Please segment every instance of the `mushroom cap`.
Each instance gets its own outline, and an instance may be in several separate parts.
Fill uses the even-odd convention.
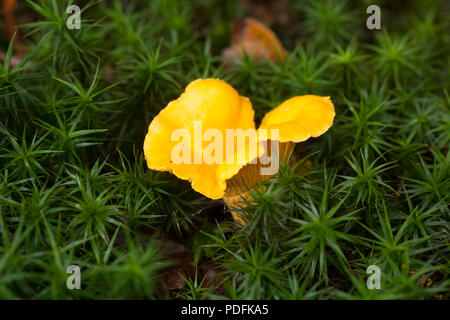
[[[323,134],[332,126],[335,114],[334,106],[329,97],[324,97],[313,95],[304,95],[291,98],[285,101],[276,108],[267,113],[264,117],[258,130],[259,132],[263,129],[267,129],[267,138],[279,140],[281,142],[301,142],[306,140],[311,137],[317,137]],[[272,137],[271,133],[271,129],[279,129],[279,138]]]
[[[226,179],[235,174],[247,163],[260,156],[264,150],[247,150],[250,140],[244,145],[235,144],[234,155],[244,153],[244,161],[240,163],[226,164],[208,164],[202,159],[201,164],[195,164],[194,160],[196,151],[195,145],[200,139],[202,149],[213,141],[204,142],[202,137],[195,137],[194,123],[201,120],[202,134],[208,129],[218,129],[223,135],[223,157],[226,158],[226,146],[225,141],[226,129],[255,129],[254,116],[254,111],[248,98],[240,96],[234,88],[224,81],[217,79],[199,79],[190,83],[186,88],[184,93],[177,99],[169,103],[151,122],[144,143],[144,154],[149,168],[160,171],[169,171],[179,178],[190,181],[193,189],[202,194],[212,199],[218,199],[223,196],[226,188]],[[190,155],[191,163],[174,163],[171,158],[173,148],[180,143],[179,140],[172,141],[172,133],[178,129],[186,129],[190,134]],[[255,141],[257,140],[255,132]]]

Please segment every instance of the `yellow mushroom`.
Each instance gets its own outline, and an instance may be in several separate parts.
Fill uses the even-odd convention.
[[[265,115],[258,130],[258,138],[260,142],[265,142],[265,156],[269,153],[276,152],[275,158],[279,159],[279,163],[285,165],[293,151],[296,143],[305,141],[311,137],[317,137],[323,134],[332,126],[335,114],[334,106],[329,97],[324,97],[313,95],[305,95],[291,98],[285,101],[280,105]],[[243,199],[250,200],[250,195],[247,190],[252,188],[259,182],[271,178],[274,174],[266,175],[261,174],[261,170],[265,165],[259,161],[258,163],[245,165],[237,174],[227,181],[228,185],[223,199],[230,209],[235,221],[241,224],[245,223],[238,210],[243,206]],[[278,143],[273,144],[278,148],[271,148],[273,139]],[[272,135],[276,132],[276,136]]]
[[[181,179],[190,181],[193,189],[211,199],[221,199],[225,192],[227,175],[234,175],[247,163],[263,154],[261,147],[256,149],[247,147],[251,152],[245,152],[246,146],[236,144],[232,154],[244,154],[244,160],[238,163],[228,164],[217,161],[217,163],[208,163],[204,161],[203,153],[210,143],[206,141],[213,137],[204,136],[212,132],[225,138],[227,129],[255,130],[254,111],[248,98],[240,96],[234,88],[224,81],[217,79],[200,79],[192,82],[187,86],[184,93],[177,99],[169,103],[151,122],[144,143],[144,154],[149,168],[160,171],[169,171]],[[179,162],[173,160],[178,151],[186,161]],[[217,175],[220,166],[228,173]],[[222,156],[227,154],[222,140]],[[257,142],[255,133],[253,140]]]
[[[255,131],[254,112],[249,98],[240,96],[236,90],[224,81],[217,79],[199,79],[190,83],[179,98],[171,102],[152,120],[144,142],[144,152],[148,167],[155,170],[171,172],[179,178],[190,181],[193,189],[211,199],[223,199],[231,211],[236,222],[245,224],[238,212],[241,200],[250,198],[247,190],[252,188],[260,181],[270,178],[277,172],[263,172],[268,163],[262,160],[270,154],[271,158],[285,164],[297,143],[322,134],[332,125],[334,117],[334,107],[329,98],[310,95],[291,98],[265,115],[259,129]]]

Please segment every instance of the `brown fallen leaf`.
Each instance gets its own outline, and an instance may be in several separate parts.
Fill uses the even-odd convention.
[[[202,276],[203,282],[202,288],[215,288],[210,292],[213,294],[222,296],[226,296],[226,293],[222,283],[224,279],[223,275],[221,273],[225,270],[219,267],[214,263],[209,262],[205,262],[199,265],[200,272]]]
[[[17,4],[17,0],[3,0],[2,5],[2,10],[4,14],[6,22],[7,31],[10,39],[11,38],[12,38],[17,28],[16,25],[16,19],[14,13],[15,8],[16,10]]]
[[[239,60],[244,56],[244,52],[256,60],[269,59],[276,62],[279,58],[286,59],[287,54],[282,44],[273,31],[261,22],[251,18],[245,18],[244,20],[238,19],[234,22],[231,34],[231,46],[224,49],[222,53],[226,58],[225,64],[231,64]]]
[[[9,39],[14,39],[14,48],[17,56],[24,56],[26,53],[26,49],[23,47],[21,38],[19,36],[15,36],[16,33],[18,33],[17,22],[14,10],[15,11],[17,7],[18,0],[3,0],[2,5],[2,11],[5,17],[6,27]]]
[[[189,277],[194,275],[195,269],[192,264],[193,259],[192,254],[188,247],[178,240],[172,237],[166,236],[162,236],[158,241],[163,256],[165,260],[171,261],[172,265],[161,271],[162,281],[163,285],[169,290],[178,290],[183,288],[186,284],[184,278]]]
[[[194,266],[193,258],[191,250],[178,238],[167,235],[160,235],[158,242],[164,261],[170,261],[171,265],[160,271],[161,281],[162,286],[168,298],[171,292],[181,292],[187,288],[186,279],[193,279],[197,276],[198,281],[202,283],[202,288],[214,288],[210,293],[217,295],[225,295],[225,291],[222,284],[223,277],[220,273],[224,270],[215,263],[211,262],[201,262],[198,267]]]

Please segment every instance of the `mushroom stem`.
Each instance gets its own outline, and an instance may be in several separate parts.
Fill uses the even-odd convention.
[[[247,191],[255,188],[259,182],[264,181],[278,174],[266,175],[261,174],[262,168],[269,166],[271,164],[265,165],[259,161],[255,164],[249,163],[242,168],[239,173],[227,181],[227,186],[223,200],[227,206],[231,213],[235,222],[244,226],[246,222],[241,216],[240,211],[241,210],[246,207],[244,200],[251,200],[251,194]],[[291,142],[279,143],[278,156],[271,158],[279,159],[279,162],[282,166],[286,164],[295,147],[295,143]],[[267,143],[267,147],[269,154],[271,147],[270,139]]]

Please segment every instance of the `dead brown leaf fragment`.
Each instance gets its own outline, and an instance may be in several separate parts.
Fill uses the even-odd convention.
[[[164,269],[161,273],[163,281],[163,285],[169,290],[178,290],[186,286],[184,279],[185,278],[194,274],[195,270],[192,264],[193,260],[191,251],[181,242],[174,238],[168,237],[162,237],[158,242],[164,259],[165,259],[171,262],[170,266]]]
[[[225,63],[229,64],[241,59],[244,55],[244,53],[258,60],[268,59],[274,61],[278,61],[278,59],[286,59],[287,54],[281,42],[273,31],[264,24],[252,18],[245,18],[244,20],[238,19],[234,22],[231,34],[231,46],[224,49],[222,53],[226,59]]]
[[[13,35],[17,28],[16,25],[16,19],[14,13],[15,8],[16,10],[17,4],[17,0],[3,0],[2,5],[2,10],[4,14],[6,22],[6,25],[9,37],[12,38]]]
[[[6,29],[9,39],[13,39],[14,43],[14,48],[16,55],[20,56],[24,56],[26,54],[26,50],[23,46],[20,36],[15,36],[16,33],[18,33],[17,22],[15,11],[18,4],[18,0],[2,0],[2,11],[5,17]]]
[[[200,264],[199,269],[200,269],[200,273],[203,277],[203,281],[202,288],[212,288],[214,289],[210,292],[215,295],[226,296],[226,293],[223,284],[224,278],[222,274],[225,269],[222,267],[220,267],[214,263],[209,262],[205,262]]]
[[[198,281],[202,283],[202,288],[214,288],[210,293],[217,295],[225,295],[225,291],[222,285],[223,277],[220,272],[224,271],[217,264],[210,262],[203,262],[198,265],[198,267],[194,266],[193,256],[191,250],[179,239],[167,235],[159,237],[158,242],[164,260],[170,262],[170,266],[163,269],[160,273],[163,288],[167,291],[167,297],[171,296],[169,292],[182,292],[187,286],[186,279],[194,279],[197,273]]]

